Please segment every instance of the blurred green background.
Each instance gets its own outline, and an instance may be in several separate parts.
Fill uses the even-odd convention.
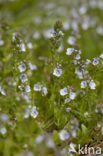
[[[23,31],[26,36],[27,37],[31,37],[33,33],[37,31],[38,32],[42,34],[42,35],[47,32],[45,31],[53,28],[54,23],[58,20],[62,21],[64,25],[71,25],[73,26],[75,30],[76,25],[76,21],[78,23],[81,28],[81,26],[83,21],[86,22],[86,19],[88,23],[92,25],[86,29],[85,30],[81,29],[80,34],[82,36],[81,43],[81,48],[83,51],[84,57],[91,57],[98,56],[103,50],[103,36],[99,35],[96,31],[97,26],[102,24],[103,12],[103,8],[99,9],[98,5],[96,5],[94,0],[90,1],[90,0],[85,1],[79,0],[63,0],[65,1],[59,0],[53,0],[51,1],[47,0],[41,1],[43,0],[0,0],[0,18],[1,20],[5,19],[7,23],[9,23],[11,31]],[[85,6],[84,10],[84,14],[82,10],[80,13],[80,7],[83,7],[81,6]],[[70,30],[66,31],[65,38],[69,36],[69,31]],[[98,2],[96,0],[96,4],[103,1],[98,0]]]

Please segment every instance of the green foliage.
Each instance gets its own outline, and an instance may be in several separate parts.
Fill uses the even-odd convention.
[[[102,10],[100,0],[96,5],[89,1],[86,2],[76,1],[75,0],[66,2],[55,0],[51,3],[47,0],[42,2],[29,0],[1,0],[0,3],[0,78],[0,156],[50,156],[50,154],[60,156],[66,156],[70,155],[69,151],[69,147],[72,143],[78,152],[78,144],[82,146],[86,145],[91,146],[95,146],[103,142],[103,80],[103,54],[99,55],[103,52],[103,44]]]

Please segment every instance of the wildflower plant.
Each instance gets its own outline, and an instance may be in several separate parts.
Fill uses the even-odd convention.
[[[69,26],[64,22],[64,26],[60,20],[55,23],[54,28],[47,31],[31,33],[29,26],[33,29],[32,25],[35,23],[35,27],[40,28],[42,20],[40,17],[35,18],[31,24],[24,27],[25,24],[17,29],[17,26],[13,30],[13,25],[6,22],[2,19],[0,25],[0,102],[0,156],[25,156],[23,155],[32,156],[49,156],[50,154],[60,156],[74,155],[78,150],[77,145],[79,144],[83,147],[84,145],[93,146],[103,142],[103,128],[102,121],[103,123],[102,88],[103,56],[102,52],[97,56],[89,57],[85,57],[85,47],[83,50],[83,42],[82,44],[83,36],[82,32],[86,33],[86,30],[94,26],[95,24],[95,20],[91,21],[89,17],[86,17],[80,21],[75,21],[82,16],[80,16],[73,12],[73,18],[75,18],[74,22],[70,24],[70,29],[68,30]],[[87,5],[81,5],[78,11],[80,15],[84,15],[87,10]],[[98,26],[96,30],[99,35],[102,31],[102,27]],[[70,148],[75,149],[75,153],[69,153]],[[28,29],[30,34],[27,35],[27,30]],[[30,0],[30,4],[35,4]],[[53,4],[48,7],[53,8]],[[93,6],[92,2],[88,5]],[[10,17],[13,18],[11,13]],[[80,22],[80,25],[77,23]]]

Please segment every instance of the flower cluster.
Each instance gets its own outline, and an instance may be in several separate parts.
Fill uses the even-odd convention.
[[[35,84],[33,89],[35,90],[33,91],[40,91],[44,97],[45,96],[46,96],[48,92],[46,87],[43,86],[38,83],[39,84]]]

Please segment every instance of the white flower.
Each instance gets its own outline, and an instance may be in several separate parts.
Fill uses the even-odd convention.
[[[66,87],[60,90],[60,95],[63,96],[67,95],[68,93],[68,91]]]
[[[52,38],[58,35],[57,34],[55,31],[52,31],[50,37],[51,35],[51,39]]]
[[[24,72],[26,69],[26,68],[25,64],[21,64],[21,66],[20,64],[18,68],[20,72]]]
[[[86,63],[87,65],[91,63],[91,60],[87,59],[86,58]]]
[[[43,87],[42,89],[43,95],[45,95],[46,96],[48,92],[46,87]]]
[[[80,15],[81,14],[85,14],[87,10],[87,7],[85,5],[81,5],[79,8]]]
[[[67,55],[71,55],[73,53],[74,49],[75,48],[67,48],[66,56]]]
[[[59,35],[64,36],[64,33],[61,31],[59,31]]]
[[[99,61],[98,60],[94,58],[93,61],[93,65],[95,65],[99,64]]]
[[[25,119],[29,118],[32,106],[30,104],[26,109],[24,116],[24,118],[27,118]]]
[[[85,112],[84,115],[86,117],[88,117],[89,113],[87,112]]]
[[[82,29],[87,30],[89,27],[89,23],[88,19],[85,18],[82,22],[81,24],[82,28]]]
[[[97,32],[99,35],[103,35],[103,25],[101,25],[97,27]]]
[[[78,53],[81,54],[82,53],[81,50],[78,50]]]
[[[36,118],[38,115],[38,111],[36,110],[36,106],[34,106],[31,111],[30,115],[34,118]]]
[[[64,141],[68,139],[69,139],[69,134],[66,130],[62,130],[59,132],[59,136],[62,141]]]
[[[53,74],[54,75],[58,77],[60,77],[62,73],[62,70],[58,68],[55,68]]]
[[[30,112],[31,111],[27,108],[25,113],[24,118],[29,118]]]
[[[90,89],[95,90],[96,86],[96,84],[92,79],[89,84],[90,88]]]
[[[103,60],[103,52],[100,56],[100,58],[102,58]]]
[[[25,85],[25,90],[26,92],[30,92],[31,90],[29,85],[27,85],[26,87]]]
[[[83,71],[78,68],[75,69],[75,74],[77,74],[79,78],[79,79],[83,79]]]
[[[5,127],[1,128],[0,129],[0,133],[3,135],[7,133],[7,131]]]
[[[75,137],[77,136],[77,133],[75,129],[73,130],[72,131],[72,136]]]
[[[5,91],[3,87],[2,89],[0,85],[0,93],[5,96],[6,96],[6,92]]]
[[[28,145],[26,144],[25,143],[23,147],[25,148],[28,148]]]
[[[81,84],[81,88],[86,88],[87,86],[87,82],[86,81],[82,81]]]
[[[31,70],[37,70],[37,66],[35,64],[31,64],[29,61],[28,65]]]
[[[35,84],[33,89],[35,90],[33,91],[41,91],[41,88],[42,86],[38,84]]]
[[[51,37],[51,35],[52,29],[48,29],[47,31],[47,29],[43,31],[43,34],[45,38],[50,38],[54,36],[54,32]]]
[[[27,47],[30,49],[34,48],[33,47],[31,42],[29,42],[28,44],[27,42]]]
[[[11,84],[14,86],[18,85],[17,84],[15,81]]]
[[[70,99],[73,100],[75,99],[76,95],[77,94],[71,91],[69,94]]]
[[[66,30],[70,29],[70,23],[69,25],[68,21],[66,21],[63,23],[63,27],[65,31]]]
[[[23,43],[21,43],[20,48],[21,46],[21,51],[24,52],[26,51],[25,44]]]
[[[14,41],[16,40],[15,36],[16,38],[16,33],[14,31],[12,38],[13,42]]]
[[[76,41],[75,37],[71,36],[70,36],[67,41],[70,45],[74,45],[76,42]]]

